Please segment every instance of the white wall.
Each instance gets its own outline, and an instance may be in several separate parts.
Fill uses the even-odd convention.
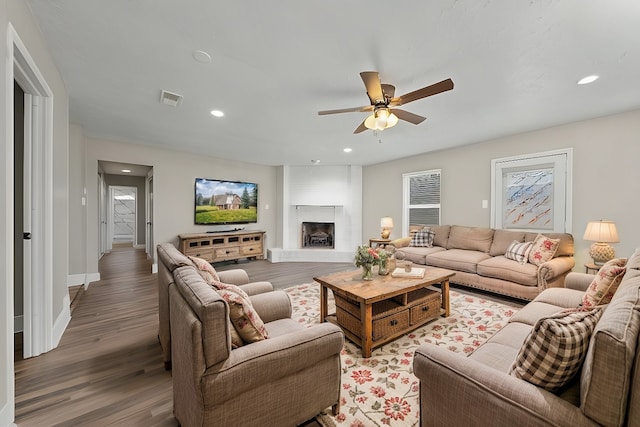
[[[640,158],[640,110],[550,128],[502,138],[453,149],[429,153],[366,167],[363,172],[363,236],[376,236],[379,232],[380,216],[391,215],[396,225],[391,238],[401,237],[402,199],[402,173],[435,169],[442,169],[442,223],[486,227],[490,226],[490,209],[483,209],[481,202],[491,198],[491,159],[573,147],[573,234],[576,246],[576,271],[584,271],[584,263],[591,261],[588,255],[590,243],[582,240],[587,221],[602,219],[615,220],[621,242],[613,245],[618,256],[629,257],[640,244],[640,196],[640,168],[637,163]]]
[[[87,233],[86,237],[87,259],[86,270],[88,274],[98,273],[98,217],[97,208],[98,182],[97,178],[98,160],[148,165],[154,168],[154,240],[156,244],[167,242],[178,244],[178,234],[210,231],[212,227],[194,225],[194,183],[196,177],[258,182],[258,223],[246,225],[246,229],[266,230],[265,245],[271,245],[276,233],[276,167],[264,166],[156,148],[147,145],[133,144],[85,137],[86,151],[86,185],[88,194],[87,209]],[[71,247],[71,257],[75,256],[75,248]]]
[[[52,248],[53,257],[52,288],[45,291],[51,292],[52,303],[50,316],[44,320],[50,323],[51,329],[55,329],[55,321],[68,309],[65,304],[68,298],[66,281],[68,266],[68,95],[64,84],[43,38],[26,2],[11,0],[0,0],[0,23],[3,41],[0,45],[0,52],[5,60],[4,66],[0,72],[1,79],[0,88],[2,99],[6,101],[0,107],[0,128],[6,131],[1,133],[2,142],[0,152],[0,160],[3,166],[0,175],[0,198],[4,201],[3,208],[0,212],[0,242],[0,269],[2,276],[0,283],[0,298],[8,308],[0,310],[0,339],[2,349],[0,353],[0,376],[3,380],[0,384],[0,425],[6,425],[12,422],[14,414],[13,381],[13,294],[13,248],[13,136],[11,116],[12,106],[12,89],[8,90],[13,84],[13,59],[7,50],[9,42],[8,23],[12,25],[53,94],[53,130],[51,150],[53,154],[52,187],[52,203],[53,225]]]
[[[70,226],[69,241],[69,246],[73,251],[73,256],[69,256],[69,274],[84,276],[86,263],[86,196],[85,187],[86,178],[85,169],[85,151],[83,130],[81,126],[72,124],[69,130],[69,222]],[[83,282],[72,284],[82,284]],[[85,201],[83,206],[83,197]]]

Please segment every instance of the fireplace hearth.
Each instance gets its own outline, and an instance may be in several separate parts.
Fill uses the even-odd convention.
[[[335,240],[335,223],[331,222],[302,222],[302,242],[301,247],[305,249],[308,248],[318,248],[333,249]]]

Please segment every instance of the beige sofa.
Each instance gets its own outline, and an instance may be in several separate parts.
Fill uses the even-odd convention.
[[[158,308],[159,326],[158,337],[163,355],[165,369],[171,370],[171,341],[170,326],[169,303],[169,286],[174,283],[173,272],[176,268],[183,266],[193,266],[192,262],[174,246],[170,243],[165,243],[157,245],[158,261],[159,259],[157,280],[158,286]],[[273,287],[271,283],[262,281],[250,283],[247,273],[241,268],[218,272],[219,277],[222,282],[235,285],[239,285],[248,295],[256,295],[261,293],[273,291]]]
[[[409,247],[410,237],[396,240],[392,242],[396,249],[396,257],[418,264],[444,268],[456,271],[456,275],[452,277],[450,282],[527,300],[531,300],[546,288],[563,286],[565,276],[571,271],[575,264],[574,257],[574,244],[572,235],[567,233],[543,233],[547,237],[560,239],[558,250],[552,259],[538,266],[530,263],[521,264],[516,261],[505,258],[504,254],[511,243],[515,240],[520,242],[533,241],[538,233],[477,227],[470,227],[455,225],[428,226],[435,232],[433,247]]]
[[[565,388],[553,393],[507,373],[537,319],[578,305],[593,276],[582,273],[570,273],[566,279],[566,288],[547,289],[512,317],[509,323],[474,352],[467,357],[433,345],[422,345],[416,351],[413,364],[415,374],[420,380],[421,426],[489,425],[494,426],[640,426],[640,353],[638,336],[640,329],[640,247],[627,262],[627,270],[621,284],[600,318],[590,339],[585,361],[576,379]]]
[[[329,322],[308,328],[290,318],[292,310],[288,295],[282,291],[268,292],[250,297],[253,307],[265,324],[269,338],[232,349],[231,329],[232,325],[229,319],[229,305],[200,275],[192,266],[182,266],[173,271],[175,283],[169,287],[174,414],[181,426],[296,426],[312,418],[330,406],[335,414],[339,411],[341,374],[340,352],[343,346],[344,337],[341,329]]]

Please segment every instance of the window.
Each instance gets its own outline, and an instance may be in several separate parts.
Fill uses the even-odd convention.
[[[405,235],[408,235],[410,225],[420,225],[424,224],[433,225],[440,225],[440,208],[441,170],[432,170],[426,171],[403,174],[403,230]]]

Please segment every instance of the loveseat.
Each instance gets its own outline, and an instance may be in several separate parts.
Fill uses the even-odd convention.
[[[521,263],[504,256],[513,242],[533,242],[539,233],[454,225],[427,226],[434,235],[430,246],[415,247],[411,245],[412,236],[392,241],[391,245],[396,247],[396,259],[410,261],[417,264],[444,268],[456,271],[456,275],[451,278],[452,283],[485,290],[530,301],[546,288],[563,286],[565,276],[571,271],[575,264],[573,235],[566,233],[544,233],[547,238],[560,240],[553,258],[538,265],[528,262]],[[411,227],[414,234],[424,227]]]
[[[545,386],[509,373],[514,362],[529,341],[528,334],[544,322],[537,323],[538,319],[552,317],[562,310],[578,307],[595,276],[572,272],[566,277],[565,288],[546,289],[511,318],[507,325],[467,357],[434,345],[424,344],[416,350],[413,365],[415,374],[420,380],[421,426],[452,426],[475,425],[510,426],[640,426],[640,353],[638,336],[640,328],[640,247],[629,259],[621,282],[610,303],[601,307],[599,318],[590,336],[583,340],[585,351],[575,377],[562,388],[550,391]],[[549,366],[561,366],[556,358],[542,361]],[[554,336],[545,336],[544,340],[551,340]],[[573,360],[580,360],[576,354]]]
[[[158,337],[163,355],[165,369],[171,370],[171,341],[170,326],[169,303],[169,286],[174,283],[173,272],[176,268],[183,266],[194,266],[193,262],[170,243],[157,244],[158,261],[159,259],[157,280],[158,288],[158,318],[159,324]],[[273,291],[273,287],[271,283],[264,281],[250,282],[248,275],[245,270],[239,269],[232,269],[218,272],[219,277],[222,282],[235,285],[239,285],[248,295],[256,295],[262,293]]]

